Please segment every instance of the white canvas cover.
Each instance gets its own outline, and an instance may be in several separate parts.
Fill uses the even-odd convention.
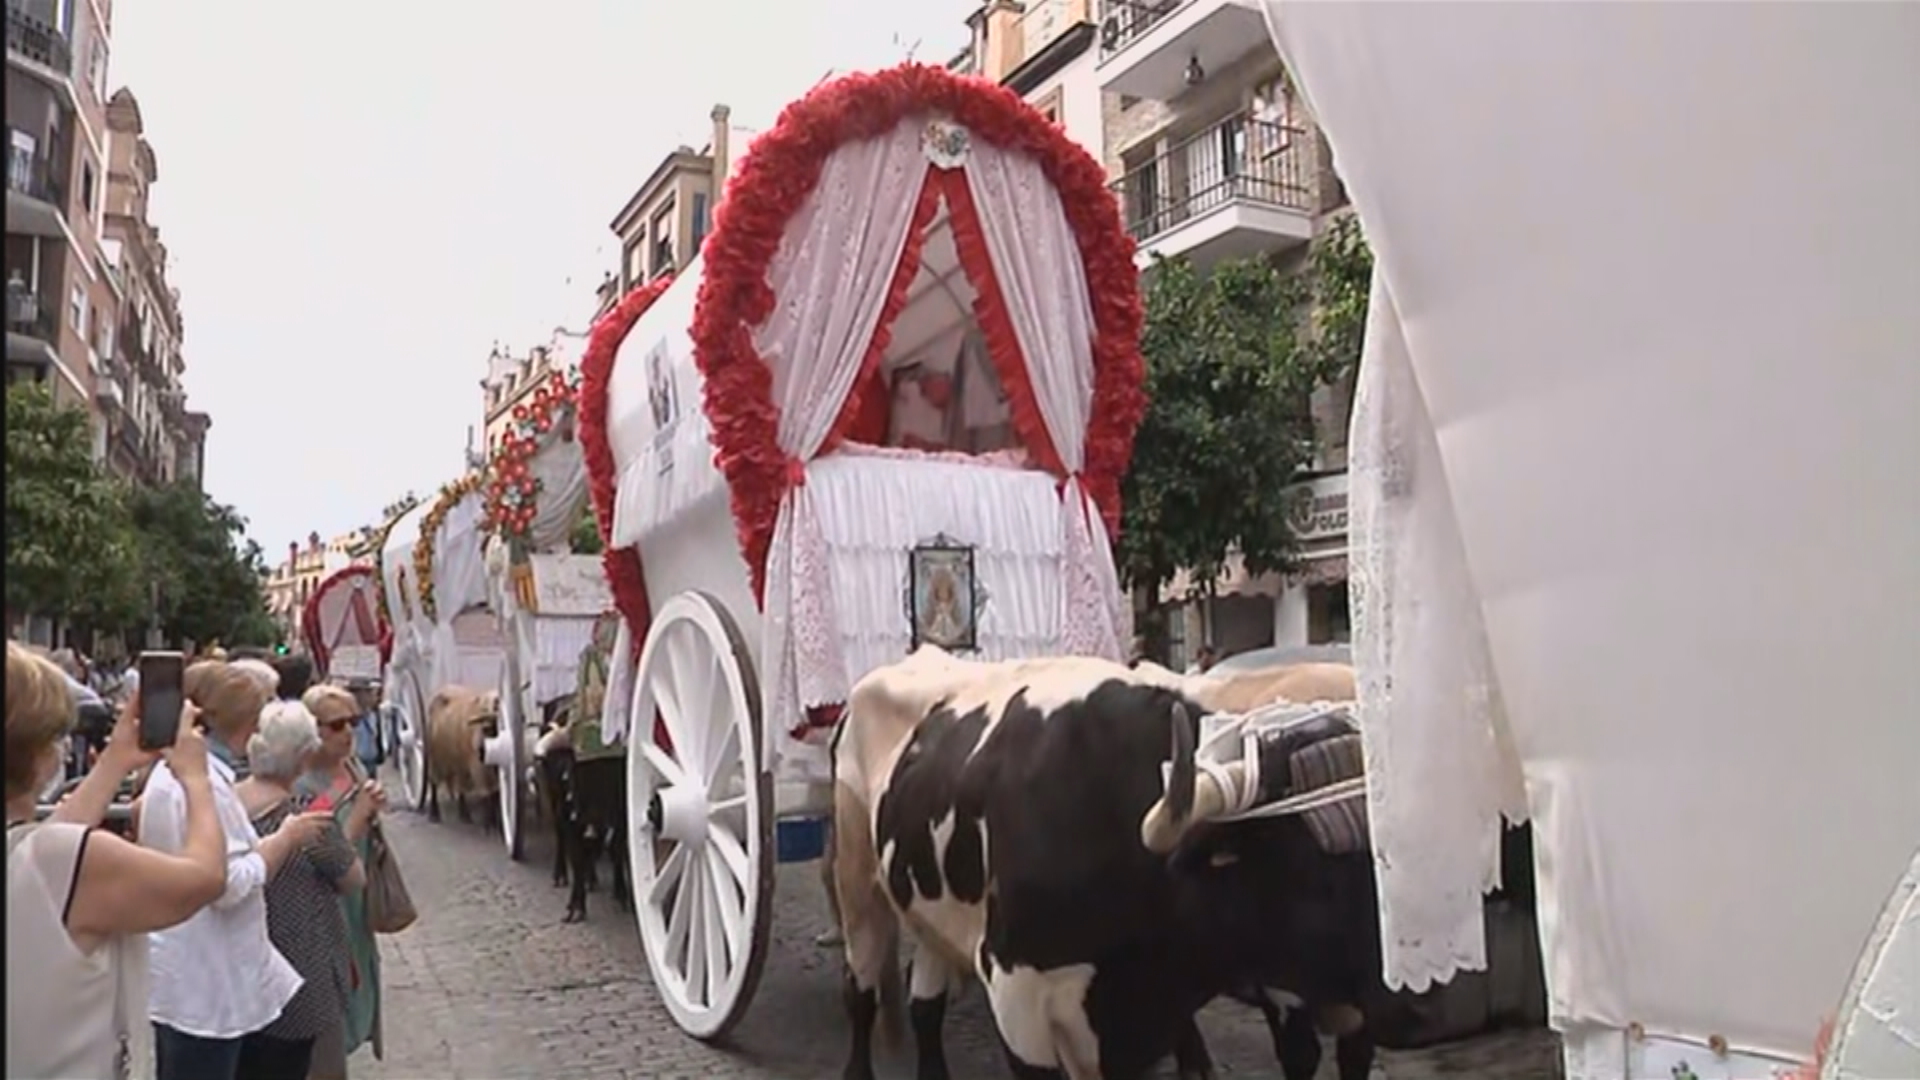
[[[387,531],[379,562],[394,645],[389,657],[389,667],[405,669],[430,647],[431,629],[417,603],[417,585],[413,583],[413,553],[419,539],[420,523],[429,506],[423,502],[399,517]],[[403,577],[407,583],[404,602],[401,590]]]
[[[1417,985],[1485,961],[1474,892],[1501,797],[1502,734],[1519,756],[1535,828],[1542,930],[1553,1019],[1567,1033],[1570,1078],[1640,1076],[1709,1039],[1781,1058],[1807,1054],[1920,831],[1920,693],[1912,674],[1920,640],[1920,327],[1910,310],[1920,279],[1920,6],[1613,4],[1445,5],[1266,3],[1274,37],[1323,129],[1379,261],[1362,390],[1377,399],[1356,411],[1355,530],[1356,636],[1393,626],[1392,650],[1357,642],[1361,664],[1390,664],[1392,699],[1378,670],[1361,673],[1390,981]],[[1421,604],[1438,600],[1459,617],[1445,627],[1421,624]]]

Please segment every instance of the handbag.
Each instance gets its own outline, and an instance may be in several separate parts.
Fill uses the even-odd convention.
[[[375,823],[368,834],[369,852],[366,862],[366,899],[368,926],[376,934],[394,934],[405,930],[417,920],[418,914],[394,856],[379,825]]]

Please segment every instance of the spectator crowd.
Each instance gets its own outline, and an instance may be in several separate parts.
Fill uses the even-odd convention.
[[[345,1080],[349,1056],[365,1044],[382,1053],[378,934],[399,929],[414,916],[379,827],[387,796],[373,775],[382,756],[369,688],[317,683],[305,656],[233,655],[215,649],[186,665],[178,739],[157,753],[140,749],[138,672],[95,668],[70,650],[55,654],[7,642],[5,775],[7,806],[7,1078],[20,1080]]]

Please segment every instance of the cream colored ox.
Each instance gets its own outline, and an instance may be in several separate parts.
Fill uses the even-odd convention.
[[[492,800],[496,781],[495,770],[483,763],[482,753],[485,739],[498,731],[498,691],[483,691],[461,686],[448,686],[437,692],[429,704],[426,728],[427,756],[428,820],[440,821],[438,794],[443,786],[454,796],[461,822],[473,821],[467,798],[469,794],[484,797],[497,815],[497,804]]]

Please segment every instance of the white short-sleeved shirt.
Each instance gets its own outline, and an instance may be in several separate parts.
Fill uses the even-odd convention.
[[[151,1020],[174,1030],[205,1038],[232,1038],[260,1030],[276,1019],[301,986],[302,978],[269,939],[264,886],[268,875],[256,833],[234,788],[233,769],[215,757],[208,762],[215,804],[227,844],[227,889],[219,899],[178,926],[151,934]],[[176,854],[185,846],[185,793],[165,762],[156,766],[144,793],[138,841],[144,846]]]

